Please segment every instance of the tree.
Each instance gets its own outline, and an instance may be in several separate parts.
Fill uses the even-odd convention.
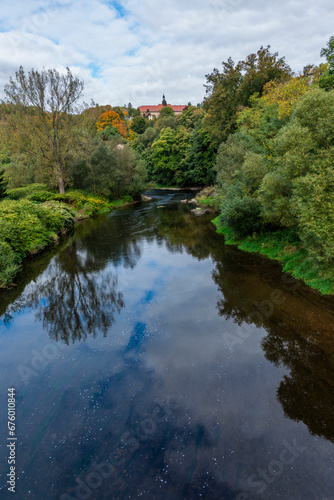
[[[134,132],[138,134],[142,134],[145,132],[146,128],[146,121],[144,117],[140,116],[135,116],[131,122],[131,128]]]
[[[0,168],[0,200],[6,196],[7,184],[8,184],[7,181],[4,176],[4,172],[5,172],[4,168]]]
[[[246,59],[235,64],[230,57],[227,62],[223,62],[223,72],[221,73],[215,68],[211,74],[206,75],[207,80],[206,89],[207,96],[205,100],[205,108],[207,112],[206,123],[206,127],[210,133],[212,140],[218,148],[220,141],[225,141],[229,135],[235,131],[236,127],[237,112],[241,107],[249,105],[251,97],[255,94],[261,96],[265,87],[266,83],[273,80],[278,81],[284,81],[290,78],[292,74],[290,68],[286,63],[284,58],[278,58],[278,53],[270,53],[270,45],[265,48],[261,46],[257,53],[250,54]]]
[[[108,127],[116,128],[120,134],[125,138],[127,134],[127,130],[125,122],[121,119],[118,113],[113,110],[104,112],[100,115],[96,123],[97,130],[100,132]]]
[[[15,104],[17,109],[15,124],[21,137],[24,137],[24,146],[27,153],[38,158],[43,165],[49,169],[49,173],[52,179],[58,186],[60,193],[64,193],[64,187],[69,177],[69,170],[68,153],[72,150],[73,132],[73,120],[72,114],[75,109],[75,105],[82,95],[84,84],[78,77],[74,77],[68,67],[65,74],[61,74],[55,69],[44,69],[40,72],[33,69],[26,75],[22,66],[15,74],[15,79],[10,78],[10,83],[5,86],[4,91],[9,103]]]
[[[211,74],[206,75],[207,81],[205,86],[207,95],[205,99],[205,109],[207,112],[205,121],[205,125],[210,134],[211,140],[217,148],[222,140],[226,140],[229,135],[235,130],[236,112],[238,105],[237,91],[240,85],[242,75],[238,64],[237,66],[230,57],[227,62],[223,62],[223,72],[221,73],[215,68]]]
[[[127,106],[128,117],[133,118],[137,116],[140,116],[140,111],[132,106],[131,102],[129,102]]]
[[[189,141],[190,135],[188,131],[183,127],[180,127],[176,130],[166,128],[161,131],[159,138],[154,141],[151,147],[152,153],[152,158],[154,165],[154,171],[153,171],[155,180],[166,185],[175,185],[182,186],[187,185],[188,178],[187,165],[187,156],[190,145]]]
[[[146,176],[146,167],[145,163],[138,154],[131,150],[127,145],[119,144],[117,138],[108,140],[108,142],[100,143],[89,158],[89,167],[90,171],[87,177],[87,181],[93,189],[95,193],[108,197],[110,199],[117,199],[125,195],[138,196],[141,191],[145,188]]]
[[[334,36],[332,36],[327,43],[327,48],[322,48],[320,54],[321,57],[326,57],[328,65],[326,70],[319,80],[319,84],[320,88],[324,88],[325,90],[329,90],[334,88]]]
[[[172,107],[167,105],[162,108],[159,114],[159,118],[161,117],[174,116],[176,116],[175,115],[174,111]]]

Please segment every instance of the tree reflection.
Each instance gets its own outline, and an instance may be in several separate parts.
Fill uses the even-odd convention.
[[[296,421],[303,421],[308,427],[310,432],[334,441],[334,348],[332,337],[334,322],[334,298],[322,297],[312,292],[304,285],[283,274],[278,266],[263,258],[242,253],[235,249],[225,252],[222,261],[217,263],[213,278],[222,294],[222,298],[217,305],[220,314],[235,321],[240,325],[244,322],[263,328],[268,332],[262,343],[266,358],[277,366],[283,365],[291,372],[280,382],[277,392],[277,397],[288,417]]]
[[[43,327],[48,330],[51,338],[57,341],[62,340],[68,343],[86,339],[89,334],[95,336],[100,330],[105,336],[114,322],[115,314],[120,312],[124,305],[122,293],[117,291],[117,278],[106,269],[104,273],[100,275],[90,269],[90,258],[86,258],[78,252],[77,242],[73,241],[66,249],[58,255],[50,265],[48,270],[47,279],[31,290],[25,297],[26,305],[37,310],[36,318],[43,322]]]
[[[210,257],[212,255],[218,256],[224,251],[223,240],[219,241],[209,221],[215,216],[213,214],[209,214],[199,217],[191,213],[191,207],[180,203],[178,211],[168,209],[160,210],[158,228],[159,234],[166,243],[168,250],[173,253],[180,253],[184,251],[196,258],[200,260]]]

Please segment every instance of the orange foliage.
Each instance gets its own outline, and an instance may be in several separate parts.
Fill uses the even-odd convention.
[[[127,129],[126,125],[124,121],[120,119],[119,114],[114,111],[110,110],[112,111],[107,111],[101,114],[98,119],[96,123],[97,130],[99,131],[103,130],[109,126],[117,128],[119,132],[123,137],[127,137]]]

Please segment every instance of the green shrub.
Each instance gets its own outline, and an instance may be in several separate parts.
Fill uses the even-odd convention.
[[[27,198],[28,200],[41,203],[52,200],[55,198],[55,194],[49,191],[39,191],[27,196]]]
[[[123,196],[122,200],[126,203],[132,203],[134,201],[132,196],[128,195],[124,195],[126,196]]]
[[[9,244],[19,261],[29,254],[35,253],[44,247],[51,241],[55,239],[55,235],[63,229],[67,229],[73,225],[74,215],[70,208],[58,203],[52,202],[47,202],[44,204],[38,205],[30,201],[24,200],[17,201],[11,200],[5,200],[0,205],[0,221],[1,229],[0,240]]]
[[[107,211],[111,209],[111,205],[106,199],[88,194],[85,194],[79,191],[70,191],[64,194],[58,194],[54,196],[54,200],[63,202],[74,206],[76,209],[81,210],[88,215],[91,215]]]
[[[46,191],[47,187],[45,184],[40,184],[34,183],[36,184],[32,184],[25,186],[9,190],[7,194],[7,198],[14,200],[19,200],[25,198],[29,197],[28,196],[41,191]]]
[[[37,207],[42,209],[39,216],[40,219],[43,220],[46,226],[50,231],[59,232],[68,229],[73,226],[75,214],[71,208],[65,204],[54,201],[48,201]]]
[[[261,208],[257,200],[245,196],[243,197],[227,197],[224,200],[221,209],[221,220],[225,222],[233,231],[236,236],[240,237],[251,234],[255,231],[260,231],[263,226],[263,221],[261,215]]]
[[[0,241],[0,287],[6,286],[12,279],[17,272],[19,268],[15,254],[15,253],[12,249],[9,244],[3,241]]]

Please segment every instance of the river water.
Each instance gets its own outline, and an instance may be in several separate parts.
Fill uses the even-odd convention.
[[[334,500],[333,450],[334,430],[334,300],[320,295],[282,272],[279,265],[259,256],[244,253],[227,245],[210,222],[212,215],[196,216],[190,212],[193,206],[179,202],[194,195],[189,192],[151,191],[155,198],[79,224],[74,233],[60,244],[27,263],[14,288],[0,293],[1,453],[0,498],[67,500],[72,499],[237,499]],[[16,496],[7,489],[8,462],[7,387],[16,388]]]

